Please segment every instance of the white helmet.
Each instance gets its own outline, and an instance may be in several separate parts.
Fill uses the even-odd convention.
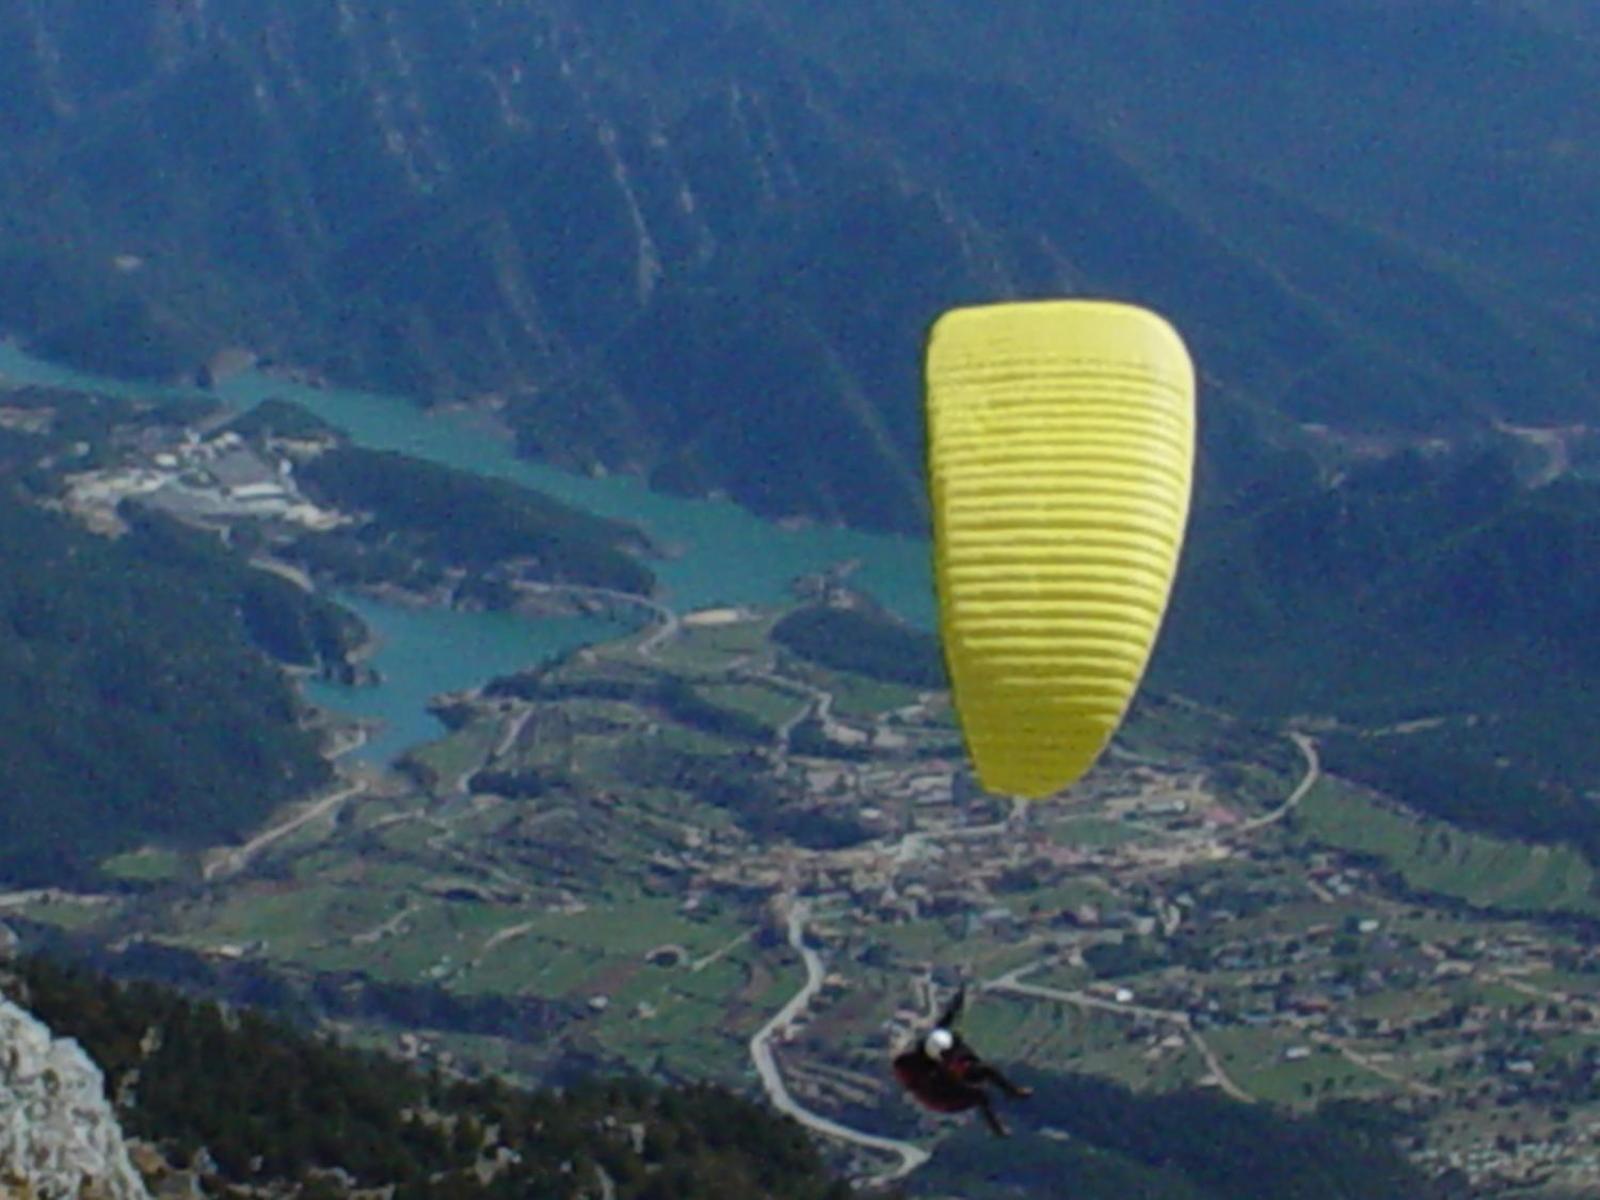
[[[950,1030],[940,1027],[931,1031],[924,1040],[923,1047],[924,1052],[929,1058],[937,1059],[952,1049],[955,1044],[955,1039]]]

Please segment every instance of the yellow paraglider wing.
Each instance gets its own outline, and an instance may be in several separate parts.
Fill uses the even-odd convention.
[[[958,309],[945,314],[931,330],[926,362],[929,461],[941,627],[956,705],[978,778],[989,791],[1036,798],[1064,789],[1090,767],[1120,723],[1144,671],[1166,607],[1188,515],[1194,443],[1194,371],[1181,339],[1165,321],[1144,309],[1107,302],[1053,301]]]

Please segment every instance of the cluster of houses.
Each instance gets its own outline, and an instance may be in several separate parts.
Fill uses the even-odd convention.
[[[291,458],[268,458],[232,430],[208,437],[189,429],[175,444],[161,431],[151,431],[125,462],[114,467],[69,475],[66,505],[93,528],[112,533],[122,525],[116,513],[124,502],[132,501],[197,524],[225,524],[242,519],[271,519],[319,531],[333,528],[348,520],[341,513],[313,504],[296,486]]]

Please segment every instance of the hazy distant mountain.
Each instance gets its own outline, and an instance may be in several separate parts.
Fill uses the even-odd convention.
[[[932,0],[913,9],[879,0],[794,6],[769,0],[678,0],[649,7],[614,2],[385,0],[362,6],[262,6],[239,0],[152,5],[0,3],[0,135],[11,166],[0,179],[0,324],[27,332],[44,350],[115,368],[158,373],[188,367],[225,340],[323,367],[338,377],[438,396],[502,393],[526,448],[562,461],[635,469],[680,490],[724,489],[765,512],[804,511],[880,527],[921,528],[918,354],[923,328],[944,305],[1016,295],[1093,292],[1137,299],[1171,312],[1196,344],[1207,379],[1210,486],[1247,484],[1263,442],[1283,438],[1279,416],[1369,431],[1462,433],[1495,412],[1534,419],[1582,412],[1595,377],[1595,109],[1600,59],[1579,10],[1449,0],[1195,6],[1164,0],[1118,5]]]

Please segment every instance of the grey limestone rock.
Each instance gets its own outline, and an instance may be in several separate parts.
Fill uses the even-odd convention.
[[[58,1038],[32,1015],[0,996],[0,1196],[27,1196],[39,1200],[148,1200],[148,1192],[132,1164],[117,1117],[106,1098],[102,1073],[74,1039]]]

